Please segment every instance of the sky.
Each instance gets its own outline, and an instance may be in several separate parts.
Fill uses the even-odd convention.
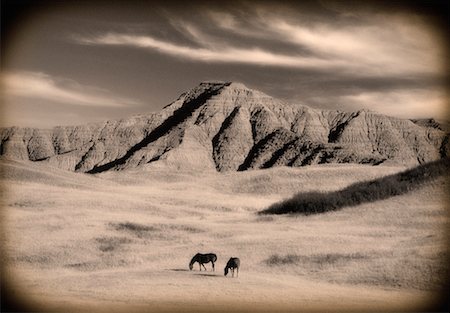
[[[349,111],[364,109],[402,118],[425,118],[448,119],[448,50],[445,28],[448,24],[448,3],[444,1],[349,1],[153,1],[44,1],[6,0],[2,2],[1,113],[0,126],[19,126],[49,128],[60,125],[77,125],[157,111],[178,98],[180,94],[207,80],[235,81],[279,99],[316,108]]]

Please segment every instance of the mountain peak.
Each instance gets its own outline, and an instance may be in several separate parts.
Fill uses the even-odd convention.
[[[242,89],[250,89],[247,86],[240,82],[230,82],[229,84],[229,88]]]
[[[205,80],[207,81],[203,81],[197,86],[212,86],[223,85],[230,84],[230,82],[223,81],[217,80]]]
[[[206,81],[202,81],[197,87],[203,87],[221,86],[236,89],[240,89],[249,90],[249,88],[242,83],[240,82],[228,81],[212,80],[208,80]]]
[[[0,155],[16,159],[46,162],[54,166],[73,171],[93,173],[159,164],[196,169],[215,169],[219,171],[242,170],[282,166],[300,166],[325,163],[361,163],[378,164],[388,160],[409,166],[430,161],[450,155],[450,142],[448,134],[435,126],[436,121],[416,122],[416,124],[434,127],[421,127],[408,120],[393,118],[379,114],[368,114],[369,110],[355,112],[323,111],[298,105],[290,105],[256,90],[250,89],[240,82],[208,80],[202,82],[157,113],[91,125],[71,127],[58,127],[51,130],[16,128],[0,129]]]

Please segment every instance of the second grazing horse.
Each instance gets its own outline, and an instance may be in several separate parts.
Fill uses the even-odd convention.
[[[228,273],[229,269],[233,270],[232,271],[232,277],[234,277],[234,272],[236,268],[237,272],[237,278],[238,276],[240,264],[240,259],[235,257],[231,257],[233,258],[230,258],[224,270],[224,273],[225,277]]]
[[[210,262],[212,263],[212,268],[213,272],[215,270],[214,263],[215,262],[217,261],[217,257],[216,254],[212,253],[205,254],[197,253],[191,260],[189,265],[189,269],[192,270],[193,269],[193,265],[195,262],[199,262],[200,272],[202,265],[206,272],[206,267],[203,265]]]

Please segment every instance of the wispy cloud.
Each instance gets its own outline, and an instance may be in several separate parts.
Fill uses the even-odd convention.
[[[75,81],[58,77],[53,77],[47,74],[39,72],[19,71],[7,72],[2,74],[2,83],[5,96],[22,97],[36,99],[36,98],[73,105],[82,106],[124,107],[127,106],[137,105],[140,103],[134,100],[118,97],[110,92],[110,91],[80,84]]]
[[[327,60],[313,57],[306,57],[299,55],[288,55],[276,53],[257,48],[251,48],[245,49],[232,46],[212,48],[200,48],[184,46],[154,38],[150,36],[141,36],[116,33],[110,33],[93,37],[80,37],[76,40],[80,43],[90,45],[106,45],[127,46],[159,51],[159,52],[183,58],[188,59],[206,62],[229,63],[243,63],[261,65],[289,67],[308,68],[331,68],[346,65],[338,61],[331,62]],[[212,43],[204,43],[205,47]]]
[[[274,6],[264,5],[237,7],[209,7],[202,10],[193,10],[192,14],[166,13],[163,18],[166,32],[162,33],[149,27],[137,33],[128,29],[100,32],[86,36],[76,36],[72,38],[79,44],[96,46],[127,47],[165,55],[179,59],[212,64],[232,64],[251,65],[247,72],[257,73],[255,80],[267,81],[271,89],[277,89],[274,96],[280,95],[288,101],[302,98],[304,104],[320,107],[337,107],[346,110],[366,108],[402,117],[424,115],[444,116],[448,102],[441,82],[444,76],[445,52],[437,35],[433,32],[425,17],[415,13],[394,13],[370,11],[362,8],[350,13],[320,8],[314,12],[281,5]],[[279,92],[287,84],[292,87],[290,91]]]
[[[301,22],[303,16],[299,15],[300,22],[287,19],[279,13],[260,9],[247,19],[229,13],[214,11],[205,11],[201,22],[193,20],[187,21],[173,17],[168,19],[173,26],[196,45],[181,44],[173,40],[162,40],[150,35],[139,35],[128,33],[112,32],[86,37],[74,37],[78,43],[89,45],[125,46],[145,49],[180,58],[204,62],[225,63],[240,63],[253,65],[282,67],[324,71],[337,71],[361,76],[408,75],[434,74],[441,71],[443,58],[439,53],[440,49],[429,30],[417,19],[400,16],[385,17],[375,16],[363,16],[356,22],[341,25],[328,20],[324,22]],[[231,35],[246,37],[239,41],[231,39]],[[290,45],[290,49],[277,49],[280,43],[284,45]],[[272,41],[272,47],[266,43]]]
[[[207,14],[216,25],[225,31],[240,35],[249,38],[263,38],[277,42],[293,44],[305,49],[318,58],[325,59],[332,63],[346,64],[348,71],[354,70],[356,74],[363,69],[368,75],[413,74],[432,74],[442,71],[444,56],[438,41],[428,26],[417,16],[387,15],[371,15],[367,14],[352,22],[340,24],[329,19],[321,21],[309,21],[307,17],[300,13],[296,20],[284,18],[290,14],[282,14],[260,9],[253,19],[242,21],[228,13],[221,13],[211,12]]]
[[[430,34],[419,27],[407,24],[403,25],[400,20],[396,23],[379,21],[375,24],[360,26],[352,26],[341,29],[333,29],[329,26],[325,26],[309,29],[279,21],[272,24],[275,32],[288,34],[288,41],[307,47],[317,54],[329,56],[335,59],[350,61],[356,66],[361,65],[374,70],[381,74],[427,74],[440,72],[442,64],[438,54],[439,48],[430,38]]]
[[[338,100],[352,108],[363,107],[382,113],[403,118],[416,118],[426,116],[446,116],[446,109],[449,103],[445,92],[438,90],[428,90],[415,89],[411,90],[399,90],[388,92],[365,92],[358,94],[343,96]]]
[[[331,109],[339,109],[345,111],[352,111],[359,110],[363,108],[373,110],[379,113],[394,116],[401,118],[438,117],[447,117],[447,109],[450,103],[445,91],[433,88],[435,89],[403,89],[395,90],[375,91],[365,90],[357,92],[340,95],[330,95],[314,96],[308,99],[309,103],[319,107]]]

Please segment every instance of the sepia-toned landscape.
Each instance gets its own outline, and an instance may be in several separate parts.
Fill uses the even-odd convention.
[[[2,312],[408,312],[446,311],[449,282],[450,124],[448,117],[448,50],[446,45],[449,5],[439,1],[418,2],[349,1],[267,2],[194,2],[89,1],[6,1],[2,1],[2,61],[0,123],[1,290]]]
[[[37,164],[10,161],[2,163],[3,173],[2,182],[7,188],[3,201],[6,235],[7,277],[12,279],[16,294],[26,293],[26,298],[37,308],[61,310],[98,310],[113,311],[136,310],[175,311],[234,309],[238,311],[279,309],[286,310],[322,310],[325,306],[337,311],[393,310],[398,311],[419,310],[433,300],[448,276],[448,258],[447,231],[449,221],[446,207],[448,182],[442,177],[411,193],[330,213],[306,216],[257,215],[261,209],[298,192],[316,191],[327,192],[341,189],[355,182],[375,179],[404,170],[401,166],[324,165],[301,168],[281,168],[224,174],[192,171],[170,171],[156,167],[138,171],[114,172],[93,176],[71,173]],[[206,271],[200,271],[196,263],[192,272],[188,268],[189,260],[196,252],[212,252],[218,255],[215,272],[208,263]],[[230,256],[239,256],[242,262],[238,278],[225,277],[222,270]]]

